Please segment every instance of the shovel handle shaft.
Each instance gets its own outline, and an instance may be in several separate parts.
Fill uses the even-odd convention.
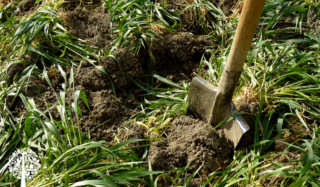
[[[226,70],[238,71],[242,71],[243,67],[254,36],[259,23],[260,19],[266,0],[245,0],[242,10],[237,28],[232,45],[231,49],[226,66]]]
[[[229,105],[232,100],[233,94],[235,89],[237,85],[249,50],[261,16],[266,0],[245,0],[242,10],[237,28],[233,41],[231,49],[226,66],[225,66],[218,88],[218,92],[215,99],[213,106],[212,113],[212,117],[210,123],[219,124],[222,120],[222,114],[226,106]]]

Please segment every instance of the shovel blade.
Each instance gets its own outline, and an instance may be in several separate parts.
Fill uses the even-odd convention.
[[[198,118],[203,120],[205,123],[209,123],[210,119],[212,116],[212,111],[214,100],[216,97],[217,91],[217,87],[214,86],[200,77],[195,77],[192,81],[190,87],[189,93],[188,100],[189,105],[187,113],[192,114]],[[247,132],[250,129],[244,118],[240,115],[225,123],[218,128],[222,129],[226,137],[233,143],[235,148],[237,146],[243,134]],[[232,101],[230,104],[223,109],[223,119],[226,119],[234,114],[239,113],[233,103]]]

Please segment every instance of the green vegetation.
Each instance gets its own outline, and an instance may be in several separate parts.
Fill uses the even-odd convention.
[[[131,139],[115,144],[105,141],[92,141],[88,132],[81,132],[83,112],[80,106],[80,101],[90,111],[87,96],[84,92],[76,89],[75,70],[79,70],[84,60],[107,76],[112,89],[114,95],[118,94],[116,85],[107,71],[100,62],[101,57],[112,57],[120,65],[114,54],[121,48],[130,47],[137,56],[145,50],[147,54],[147,65],[150,70],[137,81],[121,70],[123,78],[144,92],[138,96],[144,99],[135,103],[141,110],[127,109],[134,113],[128,122],[143,126],[148,134],[164,135],[174,119],[182,115],[186,115],[188,105],[187,100],[189,84],[184,81],[179,84],[153,73],[153,65],[157,60],[152,51],[153,42],[166,35],[183,32],[184,22],[180,15],[186,11],[197,28],[196,36],[204,33],[214,40],[214,49],[208,49],[198,63],[200,67],[196,74],[217,85],[228,57],[242,4],[241,0],[235,2],[233,14],[227,16],[213,0],[195,0],[179,10],[168,9],[167,0],[156,3],[150,0],[105,0],[96,5],[90,0],[75,5],[90,11],[98,7],[105,7],[111,16],[111,38],[108,50],[103,49],[90,45],[85,41],[72,35],[64,26],[62,15],[76,7],[67,9],[63,1],[45,1],[37,0],[33,11],[21,13],[17,9],[20,0],[0,7],[0,67],[0,169],[6,164],[10,155],[17,149],[29,147],[36,151],[41,160],[41,169],[33,179],[27,181],[28,186],[144,186],[160,186],[160,180],[165,178],[175,185],[190,186],[192,178],[202,178],[198,173],[201,168],[189,176],[185,175],[182,184],[178,184],[178,178],[184,174],[186,167],[173,171],[154,171],[145,154],[140,158],[133,150],[149,145],[128,147],[129,144],[145,140],[139,139]],[[320,186],[320,149],[320,131],[318,127],[320,115],[320,68],[319,64],[320,50],[320,2],[316,0],[267,0],[263,14],[238,86],[233,101],[245,100],[247,104],[255,103],[259,106],[257,113],[249,114],[255,121],[253,143],[243,150],[235,151],[234,161],[224,169],[209,174],[202,182],[201,186]],[[47,82],[58,103],[52,106],[46,103],[46,111],[40,111],[36,105],[36,99],[25,95],[23,90],[34,89],[30,86],[34,79]],[[0,176],[0,185],[20,185],[19,179],[14,179],[6,169]],[[53,85],[52,71],[61,75],[63,79],[59,93]],[[27,112],[13,115],[12,107],[19,99]],[[24,70],[9,76],[10,68],[16,65],[22,65]],[[50,113],[54,110],[58,111],[60,119],[55,119]],[[285,146],[280,151],[274,149],[275,142]],[[179,172],[178,177],[172,178],[169,172]],[[125,102],[125,106],[132,91],[128,90],[129,95]],[[37,96],[45,95],[36,90]],[[210,58],[205,58],[206,54],[210,54]],[[156,85],[157,80],[162,83]]]

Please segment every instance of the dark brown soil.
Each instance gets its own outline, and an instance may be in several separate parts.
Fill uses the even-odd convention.
[[[60,13],[60,17],[64,20],[64,25],[70,30],[70,34],[74,36],[78,37],[84,40],[89,44],[102,48],[109,48],[109,44],[111,39],[110,20],[110,14],[106,13],[106,9],[101,7],[102,8],[98,8],[94,11],[95,12],[79,8],[78,8],[71,12],[65,13]]]
[[[17,7],[19,9],[19,13],[21,13],[28,12],[31,8],[35,6],[36,0],[24,0],[20,2]]]
[[[109,141],[113,140],[117,133],[118,128],[121,126],[124,121],[127,121],[132,114],[125,108],[123,103],[119,99],[115,97],[111,91],[104,90],[95,92],[91,92],[87,91],[81,86],[77,86],[75,90],[83,90],[86,96],[89,103],[90,112],[82,101],[79,102],[80,107],[84,116],[80,120],[81,127],[83,132],[88,133],[88,131],[92,140],[97,141],[102,140]],[[70,97],[73,98],[72,89],[69,89]]]
[[[119,139],[122,141],[135,138],[136,139],[146,139],[146,137],[145,135],[147,130],[143,127],[139,125],[131,124],[127,125],[123,125],[119,131],[118,129],[118,131],[120,135]],[[133,150],[140,158],[142,157],[145,150],[145,147],[140,147],[142,148],[137,148]],[[144,141],[140,141],[135,143],[129,144],[129,147],[133,147],[145,145],[147,143]]]
[[[19,76],[25,68],[26,66],[22,64],[16,63],[11,65],[10,66],[7,71],[7,76],[9,84],[11,84],[12,83],[14,78],[16,75]]]
[[[185,82],[191,82],[192,78],[197,75],[199,66],[201,59],[202,55],[205,53],[206,49],[212,49],[213,44],[213,40],[207,37],[202,37],[196,38],[192,35],[188,33],[181,33],[179,34],[167,35],[153,42],[152,47],[152,51],[154,56],[156,60],[154,67],[155,73],[172,81],[177,83],[181,83],[184,79]],[[207,54],[205,58],[209,59],[209,54]]]
[[[187,166],[189,164],[190,168],[188,172],[192,173],[202,165],[202,169],[200,170],[200,174],[208,174],[217,170],[221,167],[224,168],[233,160],[233,144],[225,138],[221,133],[221,131],[211,131],[213,127],[204,123],[204,122],[187,116],[183,116],[174,120],[167,137],[154,143],[150,148],[149,157],[153,170],[166,171]]]
[[[112,81],[116,89],[116,93],[118,98],[120,98],[123,104],[128,99],[129,105],[125,105],[133,109],[137,106],[129,103],[138,102],[137,97],[144,92],[140,89],[132,82],[128,76],[136,80],[141,80],[141,76],[147,72],[145,60],[142,55],[134,55],[133,51],[127,48],[122,48],[117,51],[113,54],[117,61],[113,58],[109,56],[107,57],[100,57],[100,64],[105,70],[109,76],[107,76],[105,73],[88,63],[82,66],[83,67],[78,74],[78,70],[75,70],[75,81],[77,85],[81,85],[85,89],[89,91],[93,91],[112,90],[111,81]],[[129,94],[131,89],[135,89]],[[109,77],[112,79],[110,81]]]

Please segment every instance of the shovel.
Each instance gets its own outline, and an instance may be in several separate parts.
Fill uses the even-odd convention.
[[[202,119],[205,122],[210,124],[217,125],[224,120],[237,113],[239,113],[236,109],[232,101],[232,98],[242,72],[243,67],[262,13],[266,0],[245,0],[242,10],[237,28],[232,45],[228,60],[219,83],[218,88],[213,86],[213,85],[199,77],[195,77],[191,82],[188,100],[189,103],[188,112],[193,114],[198,118]],[[224,133],[227,139],[228,139],[234,144],[234,148],[237,146],[243,134],[247,132],[250,128],[242,116],[240,115],[228,121],[219,127]]]

